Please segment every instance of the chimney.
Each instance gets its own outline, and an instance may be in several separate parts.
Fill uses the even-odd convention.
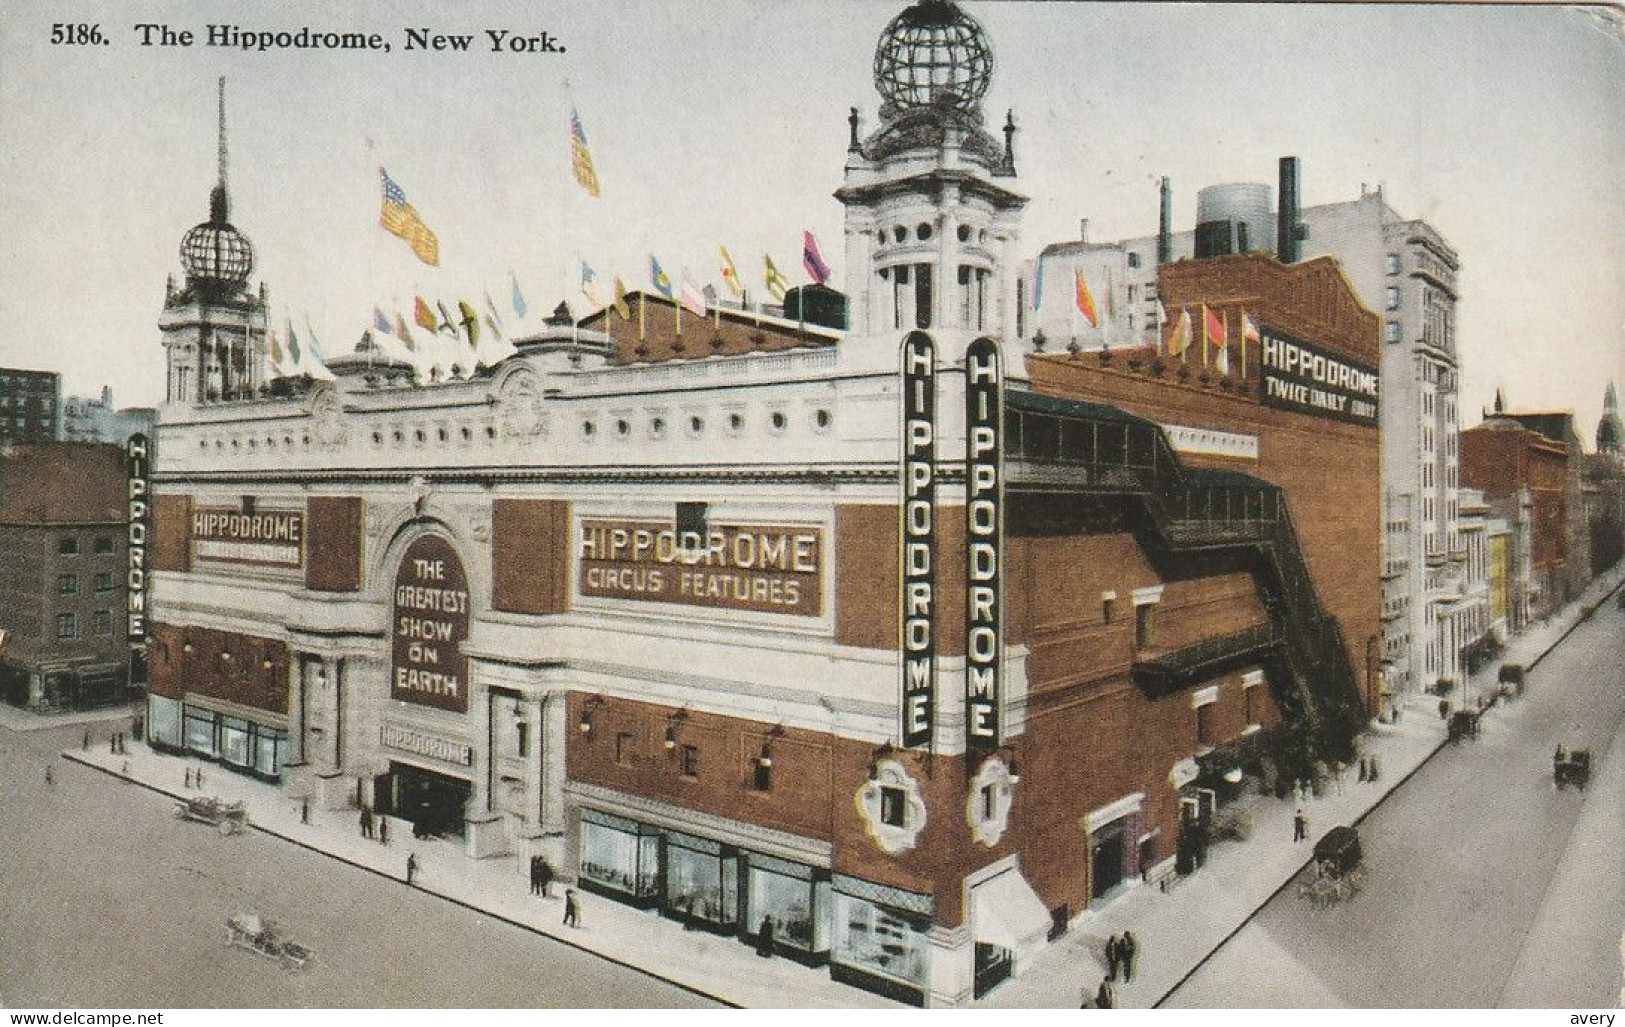
[[[1088,243],[1089,218],[1081,218],[1079,225],[1079,238],[1081,243]]]
[[[1159,231],[1157,245],[1157,260],[1160,265],[1171,261],[1171,191],[1170,179],[1164,175],[1160,181],[1160,204]]]
[[[1299,188],[1299,173],[1298,158],[1289,156],[1280,158],[1279,165],[1277,252],[1279,260],[1283,263],[1295,263],[1300,259]]]

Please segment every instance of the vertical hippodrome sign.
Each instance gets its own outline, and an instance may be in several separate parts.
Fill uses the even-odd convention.
[[[146,580],[149,527],[149,437],[144,433],[134,433],[127,440],[127,642],[129,649],[130,684],[145,684],[148,635],[146,612],[147,584]]]
[[[901,466],[899,619],[902,707],[901,739],[905,749],[930,744],[933,736],[935,665],[934,619],[935,609],[935,434],[936,366],[934,342],[930,336],[916,331],[905,339],[901,348]]]
[[[978,339],[967,348],[965,362],[966,430],[966,652],[965,709],[967,750],[996,750],[1002,740],[1000,693],[1003,654],[1002,593],[1003,526],[1002,405],[1000,351],[992,339]]]

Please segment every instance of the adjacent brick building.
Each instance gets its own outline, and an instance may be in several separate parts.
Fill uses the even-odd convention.
[[[81,709],[122,701],[127,677],[127,521],[125,456],[121,446],[48,443],[0,447],[0,594],[6,597],[0,608],[0,685],[5,701],[42,713]]]

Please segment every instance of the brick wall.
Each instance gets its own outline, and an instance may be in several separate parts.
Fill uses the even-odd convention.
[[[204,628],[153,623],[150,650],[150,691],[155,694],[181,700],[188,691],[280,714],[288,713],[288,667],[290,656],[285,642]]]
[[[492,529],[493,572],[492,605],[494,609],[526,614],[543,615],[566,612],[570,607],[570,562],[575,551],[575,541],[571,536],[571,507],[567,501],[546,500],[497,499],[493,504]]]

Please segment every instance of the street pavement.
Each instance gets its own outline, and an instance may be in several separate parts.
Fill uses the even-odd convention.
[[[1280,893],[1167,1000],[1172,1007],[1601,1007],[1619,1002],[1621,930],[1625,922],[1625,875],[1621,851],[1625,821],[1618,799],[1625,789],[1625,613],[1608,602],[1532,670],[1526,695],[1485,715],[1480,738],[1446,746],[1359,824],[1368,878],[1363,892],[1347,902],[1317,911],[1289,888]],[[1551,758],[1558,743],[1593,752],[1593,779],[1587,791],[1554,787]]]
[[[687,1007],[712,1005],[685,989],[323,855],[252,830],[226,839],[206,825],[176,819],[170,798],[53,755],[58,750],[78,751],[85,726],[76,724],[26,732],[0,729],[0,995],[13,1007]],[[272,960],[225,944],[225,919],[246,910],[269,915],[317,956],[306,969],[287,972]],[[92,727],[104,756],[111,724],[102,719]],[[54,785],[43,779],[50,762]],[[182,761],[169,760],[179,777]],[[229,776],[211,767],[210,778]]]
[[[389,848],[358,838],[353,811],[314,811],[306,825],[285,792],[211,767],[204,793],[248,800],[256,830],[229,839],[170,814],[191,761],[132,746],[128,757],[106,753],[106,722],[92,727],[99,743],[80,753],[78,726],[16,732],[0,717],[0,953],[0,995],[19,1005],[644,1007],[722,1002],[755,1007],[887,1006],[888,1000],[832,982],[824,970],[756,958],[748,947],[589,895],[581,931],[560,927],[560,904],[531,897],[512,858],[469,860],[450,842],[414,842],[398,830]],[[1602,944],[1621,921],[1620,824],[1622,695],[1620,660],[1625,619],[1610,606],[1576,628],[1580,613],[1620,585],[1623,567],[1595,583],[1583,602],[1513,641],[1505,660],[1539,663],[1526,696],[1489,712],[1481,739],[1444,750],[1443,725],[1429,702],[1418,703],[1396,724],[1374,725],[1363,745],[1384,764],[1380,785],[1345,779],[1308,803],[1312,834],[1360,820],[1372,877],[1366,892],[1344,908],[1310,912],[1287,885],[1309,859],[1309,845],[1290,843],[1293,804],[1260,797],[1245,800],[1253,837],[1215,846],[1206,865],[1165,892],[1140,885],[1080,916],[1068,933],[977,1004],[996,1007],[1073,1007],[1102,980],[1104,939],[1130,927],[1141,941],[1137,977],[1118,986],[1119,1005],[1260,1006],[1545,1004],[1545,995],[1593,996],[1619,985],[1618,946]],[[311,969],[288,974],[266,959],[224,945],[224,918],[244,910],[271,915],[318,955]],[[1596,782],[1588,794],[1550,791],[1550,755],[1557,738],[1596,753]],[[399,880],[406,851],[417,851],[422,871],[415,889]],[[1573,952],[1560,974],[1549,965],[1548,952]],[[1494,667],[1476,677],[1473,689],[1491,688]],[[46,763],[54,765],[55,786],[43,783]]]

